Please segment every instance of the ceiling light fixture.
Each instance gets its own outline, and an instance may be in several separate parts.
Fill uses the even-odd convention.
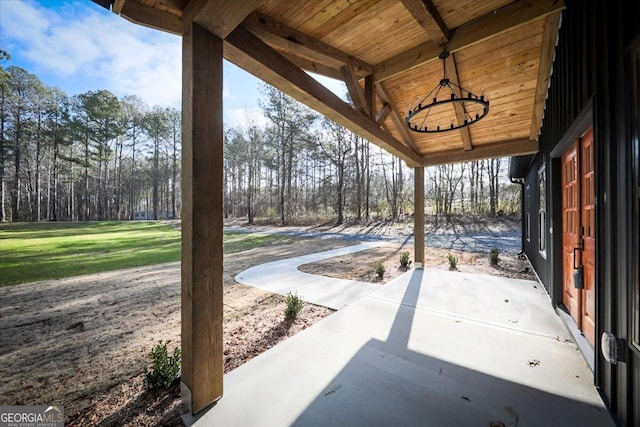
[[[489,112],[489,101],[484,99],[484,95],[478,96],[452,82],[447,78],[446,65],[446,59],[449,55],[449,52],[445,50],[439,56],[443,63],[443,76],[438,85],[417,104],[414,108],[409,111],[405,121],[409,129],[416,132],[425,133],[438,133],[462,128],[468,126],[477,122],[484,118]],[[428,122],[430,113],[441,108],[448,104],[459,105],[462,109],[464,116],[464,120],[448,121],[444,124],[434,121]],[[449,97],[437,99],[438,95],[443,88],[447,88],[450,93]],[[422,103],[430,98],[433,101],[427,105]]]

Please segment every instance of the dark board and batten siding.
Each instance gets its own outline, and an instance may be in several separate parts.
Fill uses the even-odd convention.
[[[640,229],[638,214],[638,170],[638,100],[632,96],[638,73],[634,74],[631,47],[640,44],[640,2],[567,1],[563,15],[540,137],[540,151],[530,164],[525,180],[525,214],[531,216],[530,241],[525,243],[525,251],[538,275],[551,296],[554,305],[562,305],[562,207],[560,158],[569,146],[589,125],[593,125],[595,134],[596,260],[596,346],[599,347],[599,338],[603,330],[626,339],[625,353],[628,362],[609,365],[597,347],[594,379],[613,415],[622,426],[640,426],[640,349],[632,344],[634,328],[638,328],[633,300],[636,296],[640,257],[637,234]],[[539,207],[538,171],[544,163],[547,176],[546,195],[549,223],[546,237],[549,243],[545,258],[539,251],[537,212]]]

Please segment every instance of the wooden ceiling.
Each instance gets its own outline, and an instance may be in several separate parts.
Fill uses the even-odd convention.
[[[228,60],[405,160],[409,166],[424,166],[485,158],[529,154],[538,151],[538,139],[563,4],[560,0],[192,0],[94,0],[133,22],[181,35],[183,20],[192,20],[225,40],[225,56]],[[452,53],[446,61],[447,77],[477,95],[483,95],[490,101],[490,111],[484,119],[468,127],[445,132],[424,134],[411,131],[405,125],[406,113],[437,85],[443,75],[443,63],[437,56],[445,49]],[[301,70],[344,80],[354,106],[345,103]],[[464,112],[451,106],[437,111],[431,119],[458,123]]]

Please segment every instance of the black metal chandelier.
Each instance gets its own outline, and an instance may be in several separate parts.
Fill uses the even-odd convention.
[[[449,56],[449,52],[443,51],[439,56],[443,63],[443,76],[438,85],[417,104],[414,108],[409,110],[408,114],[405,120],[409,129],[416,132],[425,133],[438,133],[462,128],[468,126],[477,122],[484,118],[489,112],[489,101],[484,99],[484,95],[478,96],[452,82],[447,77],[445,60]],[[464,115],[464,119],[444,124],[436,123],[431,123],[428,121],[430,113],[447,104],[458,104],[462,109]],[[451,94],[447,97],[441,97],[439,101],[437,98],[443,88],[447,88]],[[427,99],[432,99],[432,102],[428,104],[423,104]],[[459,91],[460,96],[456,94],[455,89]]]

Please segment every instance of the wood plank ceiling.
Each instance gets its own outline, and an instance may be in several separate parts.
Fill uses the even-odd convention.
[[[183,19],[192,19],[225,40],[225,58],[405,160],[409,166],[424,166],[493,157],[529,154],[538,151],[538,133],[541,125],[563,0],[551,0],[203,0],[94,0],[131,21],[180,35]],[[437,56],[445,49],[452,53],[446,61],[447,77],[477,95],[484,95],[490,102],[490,113],[480,122],[458,130],[427,134],[410,131],[404,124],[408,111],[438,84],[443,75],[443,63]],[[354,106],[347,105],[300,69],[345,81]],[[439,109],[431,119],[457,123],[464,115],[462,109]]]

